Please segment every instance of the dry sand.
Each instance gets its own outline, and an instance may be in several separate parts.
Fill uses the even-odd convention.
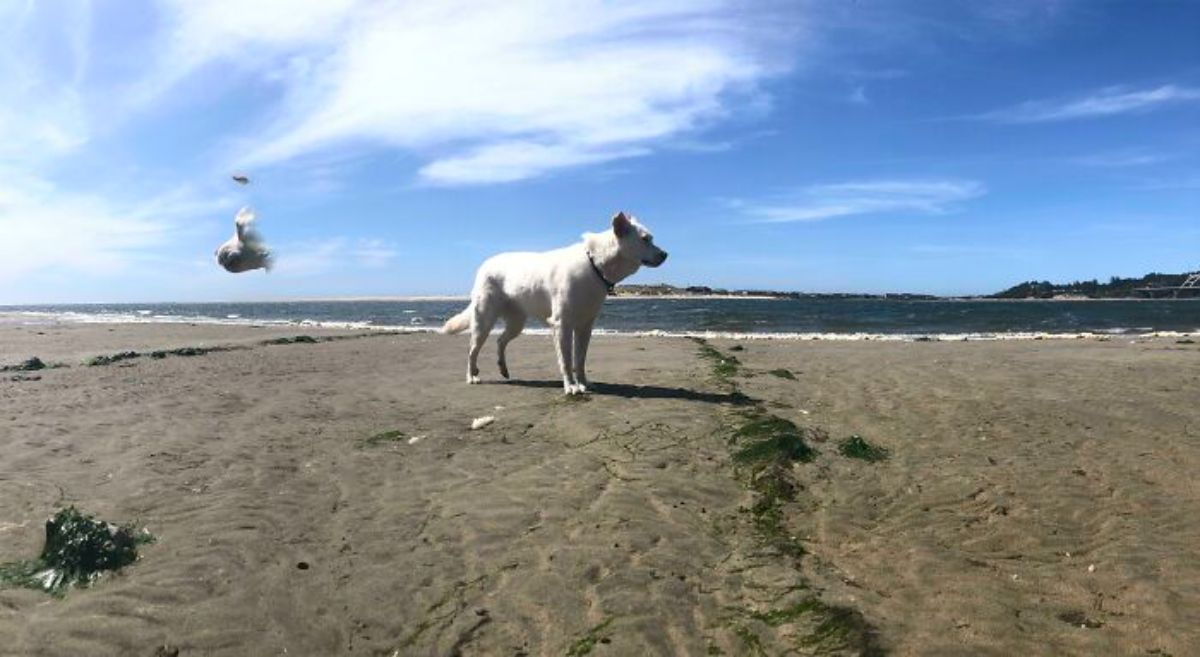
[[[0,364],[35,356],[72,366],[35,372],[33,380],[0,379],[0,561],[32,557],[42,547],[42,521],[68,503],[112,521],[136,521],[159,537],[135,565],[59,599],[31,590],[0,590],[0,655],[523,655],[881,654],[912,655],[1187,655],[1200,653],[1200,403],[1200,348],[1171,340],[965,343],[776,342],[712,343],[744,364],[723,383],[690,340],[599,336],[589,358],[598,391],[582,401],[562,398],[547,337],[527,336],[509,347],[515,382],[463,384],[465,340],[427,334],[379,335],[311,344],[261,345],[297,330],[178,325],[0,326]],[[735,467],[729,438],[748,404],[765,412],[829,432],[815,460],[789,469],[798,493],[782,510],[779,528],[808,554],[792,559],[764,536],[745,468]],[[90,355],[201,345],[241,345],[241,350],[83,366]],[[835,443],[854,432],[890,449],[890,459],[873,464],[839,456]],[[487,414],[497,421],[473,432],[470,421]],[[767,373],[780,367],[795,373],[795,381]],[[387,430],[401,432],[391,440],[366,440]]]

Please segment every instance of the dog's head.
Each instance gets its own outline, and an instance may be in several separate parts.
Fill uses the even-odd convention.
[[[659,267],[669,255],[653,243],[653,235],[633,217],[623,212],[619,212],[612,218],[612,230],[617,239],[618,250],[624,257],[650,267]]]

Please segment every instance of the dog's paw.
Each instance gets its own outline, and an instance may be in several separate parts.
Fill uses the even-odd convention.
[[[505,362],[501,361],[498,363],[499,371],[501,375],[504,379],[510,379],[509,371]]]
[[[481,380],[478,375],[472,375],[468,374],[465,381],[469,384],[479,384]]]

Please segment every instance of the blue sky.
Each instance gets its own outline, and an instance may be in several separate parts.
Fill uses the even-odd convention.
[[[662,269],[641,271],[632,281],[816,291],[987,293],[1029,278],[1063,280],[1200,269],[1200,2],[1021,0],[993,3],[858,1],[396,2],[381,0],[88,2],[81,0],[0,0],[0,229],[0,303],[257,299],[466,293],[478,262],[495,251],[551,249],[601,227],[618,208],[637,214],[673,256]],[[229,275],[213,264],[212,250],[232,233],[232,217],[242,204],[252,204],[279,262],[276,271]],[[236,170],[254,179],[245,189],[228,180]]]

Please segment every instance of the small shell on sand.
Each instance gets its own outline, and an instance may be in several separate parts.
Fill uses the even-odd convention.
[[[1087,569],[1088,573],[1093,573],[1095,570],[1095,564],[1090,564]]]
[[[406,444],[413,445],[422,440],[426,436],[422,435],[417,436],[410,437]]]
[[[495,417],[490,415],[477,418],[472,421],[471,428],[473,431],[487,426],[495,421]]]

